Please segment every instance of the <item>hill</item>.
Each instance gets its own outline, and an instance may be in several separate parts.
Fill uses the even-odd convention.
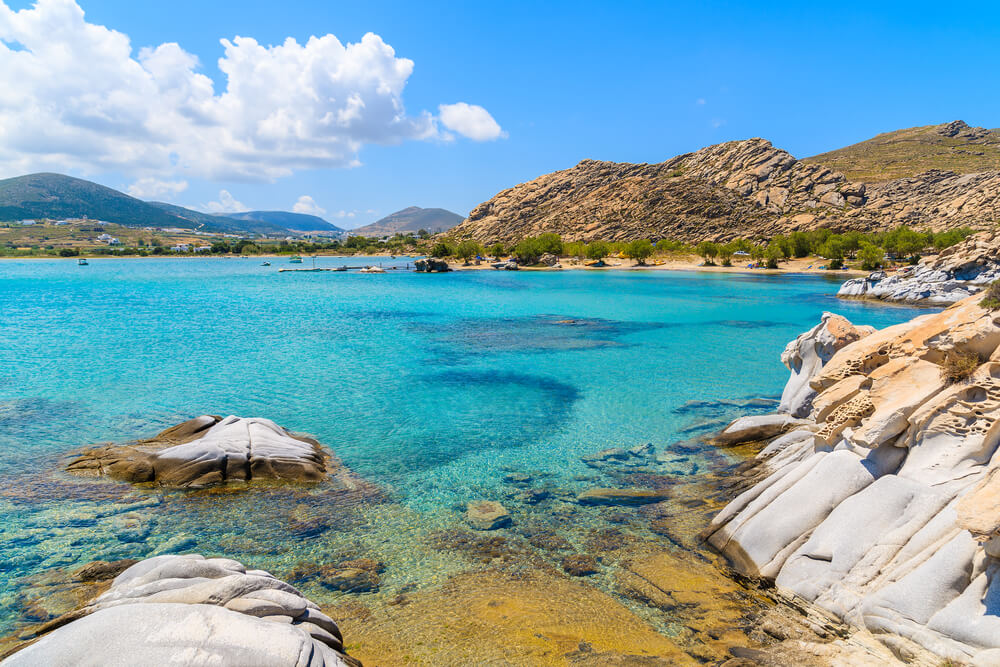
[[[412,206],[391,214],[371,224],[351,230],[350,234],[378,238],[394,235],[398,233],[416,233],[423,229],[431,233],[439,233],[452,229],[464,219],[459,215],[447,210],[439,208],[423,208]]]
[[[242,233],[250,233],[263,235],[274,234],[287,234],[289,230],[275,225],[250,221],[234,220],[227,217],[204,213],[183,207],[163,202],[147,202],[152,206],[160,209],[188,223],[180,226],[185,227],[191,227],[205,231],[214,231],[237,234]]]
[[[249,211],[244,212],[224,214],[224,217],[235,220],[262,223],[277,228],[299,232],[335,233],[345,231],[338,227],[317,216],[283,211]]]
[[[148,203],[104,186],[85,180],[53,173],[38,173],[8,179],[0,180],[0,220],[13,220],[37,218],[89,218],[109,221],[128,226],[155,226],[189,228],[198,226],[191,221],[181,218]]]
[[[966,226],[983,229],[1000,224],[1000,170],[965,175],[939,170],[878,183],[856,181],[822,163],[799,160],[762,138],[713,145],[654,165],[585,160],[569,169],[552,173],[507,189],[475,208],[453,232],[456,237],[508,243],[545,232],[556,232],[568,240],[628,240],[633,238],[725,241],[736,237],[765,238],[779,233],[825,227],[840,231],[852,229],[871,231],[905,224],[937,230]]]
[[[821,164],[841,172],[849,179],[877,183],[905,177],[913,177],[930,170],[952,171],[961,174],[1000,170],[1000,129],[990,130],[978,127],[971,127],[961,120],[945,124],[910,128],[881,134],[873,138],[850,146],[804,159],[805,163]]]

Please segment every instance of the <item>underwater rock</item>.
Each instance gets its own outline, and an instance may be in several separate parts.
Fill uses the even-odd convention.
[[[590,455],[582,456],[580,460],[590,467],[598,468],[605,464],[626,461],[629,457],[629,453],[621,448],[608,448]]]
[[[576,577],[585,576],[597,573],[599,570],[597,561],[594,557],[586,554],[575,554],[564,557],[561,562],[561,566],[566,573]]]
[[[652,456],[655,454],[655,449],[652,443],[646,443],[638,445],[629,448],[628,454],[633,457],[644,458]]]
[[[43,635],[39,640],[8,657],[2,665],[14,667],[23,665],[130,664],[136,655],[146,664],[166,664],[180,661],[186,664],[299,665],[342,667],[361,664],[344,653],[343,638],[336,624],[298,591],[264,571],[247,569],[237,561],[221,558],[206,559],[199,555],[164,555],[140,561],[117,576],[110,589],[79,610],[73,620]]]
[[[479,500],[468,503],[466,513],[466,521],[473,529],[487,531],[509,526],[512,521],[510,513],[499,503],[495,501]]]
[[[81,450],[67,466],[67,471],[81,476],[105,476],[134,483],[150,482],[166,487],[194,488],[263,479],[303,482],[317,482],[333,478],[340,486],[356,487],[360,482],[327,451],[311,438],[293,434],[268,419],[259,418],[221,417],[204,415],[170,428],[149,439],[126,445],[100,445]]]
[[[380,579],[375,569],[348,566],[336,568],[322,568],[320,582],[324,587],[334,590],[357,593],[378,591]]]
[[[504,475],[503,480],[504,482],[517,485],[529,484],[534,479],[531,475],[524,473],[515,472]]]
[[[606,488],[592,488],[577,494],[577,501],[582,505],[627,506],[634,506],[660,502],[670,497],[666,489],[628,489]]]
[[[951,661],[989,664],[1000,651],[1000,617],[995,612],[1000,578],[1000,551],[995,547],[1000,535],[1000,494],[995,481],[1000,465],[1000,311],[986,311],[974,295],[943,311],[878,331],[840,349],[812,378],[809,385],[817,392],[809,419],[767,445],[758,456],[757,481],[728,504],[707,529],[705,537],[743,573],[766,578],[852,624],[889,637],[897,648],[910,641]],[[955,352],[980,361],[965,379],[950,384],[942,378],[942,362]]]

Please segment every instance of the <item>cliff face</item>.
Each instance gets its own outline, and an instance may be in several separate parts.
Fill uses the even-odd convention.
[[[769,237],[777,233],[818,228],[873,230],[908,224],[938,229],[960,226],[985,227],[1000,219],[1000,171],[966,174],[937,170],[874,185],[850,181],[843,174],[815,162],[805,162],[759,138],[714,145],[655,165],[584,161],[572,168],[546,175],[508,189],[475,208],[453,232],[456,237],[508,242],[546,232],[558,233],[568,240],[670,238],[690,241]]]
[[[715,518],[705,536],[743,572],[764,577],[858,626],[886,635],[884,641],[904,654],[910,641],[951,659],[986,664],[1000,663],[1000,410],[1000,311],[985,311],[973,296],[946,310],[865,335],[845,345],[811,376],[807,419],[784,419],[783,433],[761,451],[757,482],[734,500]],[[978,356],[979,364],[968,378],[950,384],[942,375],[942,362],[953,353]],[[827,349],[820,327],[794,341],[795,354],[810,347],[810,340]],[[746,418],[725,430],[728,442],[739,441],[740,429],[752,435],[754,418]],[[793,374],[791,382],[802,384],[801,374]]]
[[[984,232],[971,236],[962,242],[943,251],[937,256],[928,258],[913,267],[906,267],[891,274],[884,271],[877,271],[864,278],[857,278],[846,281],[837,294],[842,297],[875,299],[893,302],[944,305],[953,303],[981,291],[994,280],[1000,279],[1000,232]]]

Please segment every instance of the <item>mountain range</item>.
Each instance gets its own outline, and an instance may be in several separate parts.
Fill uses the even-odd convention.
[[[398,233],[416,233],[423,229],[432,234],[448,231],[463,221],[462,216],[447,210],[439,208],[423,208],[412,206],[391,214],[373,223],[351,230],[351,234],[378,238],[394,235]]]
[[[54,173],[36,173],[0,181],[0,220],[80,218],[84,217],[136,227],[157,227],[191,229],[213,232],[241,234],[280,235],[301,233],[320,234],[341,234],[342,229],[316,216],[280,211],[255,211],[227,214],[209,214],[162,202],[147,202],[107,187],[82,179]]]
[[[959,120],[950,123],[896,131],[832,152],[800,160],[760,138],[718,144],[656,164],[635,164],[585,160],[569,169],[544,175],[503,191],[473,209],[468,218],[451,231],[455,237],[508,243],[545,232],[556,232],[568,240],[616,240],[673,238],[686,241],[727,240],[737,237],[762,238],[779,233],[817,228],[875,230],[906,224],[937,230],[963,226],[988,229],[1000,221],[1000,131],[974,128]]]

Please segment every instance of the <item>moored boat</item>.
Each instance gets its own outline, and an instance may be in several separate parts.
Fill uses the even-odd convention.
[[[290,263],[302,263],[303,260],[300,256],[296,255],[297,256],[292,256],[289,260]]]
[[[89,263],[86,258],[79,258],[78,261],[78,265],[82,266],[86,266],[90,264]]]

